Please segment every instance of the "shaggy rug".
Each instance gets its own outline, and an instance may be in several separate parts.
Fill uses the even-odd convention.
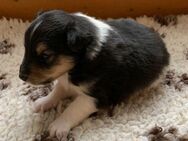
[[[188,132],[188,77],[186,73],[188,73],[188,15],[181,15],[179,16],[169,16],[164,18],[160,17],[151,18],[147,17],[142,17],[136,18],[137,21],[152,28],[158,32],[164,40],[171,55],[170,65],[164,73],[162,81],[156,89],[152,89],[133,96],[124,103],[116,107],[111,117],[106,113],[91,117],[87,119],[77,127],[72,130],[72,132],[75,136],[75,141],[151,141],[149,140],[156,141],[182,141],[187,139],[185,137]],[[30,23],[15,19],[8,19],[4,18],[0,20],[0,141],[39,141],[44,137],[39,135],[48,128],[48,126],[64,109],[67,102],[63,101],[54,109],[42,114],[33,114],[31,107],[31,102],[42,96],[47,95],[54,85],[50,85],[42,87],[36,87],[30,86],[22,81],[18,77],[18,71],[23,55],[24,50],[23,43],[23,39],[24,31]]]

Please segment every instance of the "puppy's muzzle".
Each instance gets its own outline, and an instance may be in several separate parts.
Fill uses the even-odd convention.
[[[28,72],[26,68],[25,67],[24,68],[22,64],[20,67],[19,74],[19,78],[23,80],[24,81],[26,81],[27,80],[29,75],[28,76]]]
[[[26,81],[28,79],[28,75],[22,74],[20,72],[19,77],[19,78],[23,80],[24,81]]]

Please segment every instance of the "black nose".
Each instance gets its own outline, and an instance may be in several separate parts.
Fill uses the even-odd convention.
[[[23,80],[24,81],[26,81],[28,77],[28,75],[20,73],[19,76],[19,78]]]
[[[20,67],[19,74],[19,78],[23,80],[24,81],[26,81],[28,78],[29,70],[27,66],[23,63],[22,63]]]

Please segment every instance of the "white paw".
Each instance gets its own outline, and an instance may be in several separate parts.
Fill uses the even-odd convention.
[[[68,126],[69,125],[64,124],[64,123],[61,119],[57,119],[52,123],[50,124],[49,128],[50,136],[53,137],[58,137],[56,138],[60,141],[66,141],[69,139],[67,139],[70,129]]]
[[[36,113],[40,112],[44,112],[50,109],[51,108],[55,107],[57,104],[58,103],[57,100],[55,100],[51,98],[48,96],[41,98],[35,101],[33,105],[33,111]]]

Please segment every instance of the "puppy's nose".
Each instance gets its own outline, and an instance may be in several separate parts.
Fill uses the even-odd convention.
[[[19,76],[19,78],[23,80],[24,81],[26,81],[28,77],[28,75],[20,73]]]
[[[21,64],[19,72],[19,76],[21,80],[22,79],[24,81],[26,81],[28,77],[29,71],[27,70],[29,70],[27,66],[23,64]]]

